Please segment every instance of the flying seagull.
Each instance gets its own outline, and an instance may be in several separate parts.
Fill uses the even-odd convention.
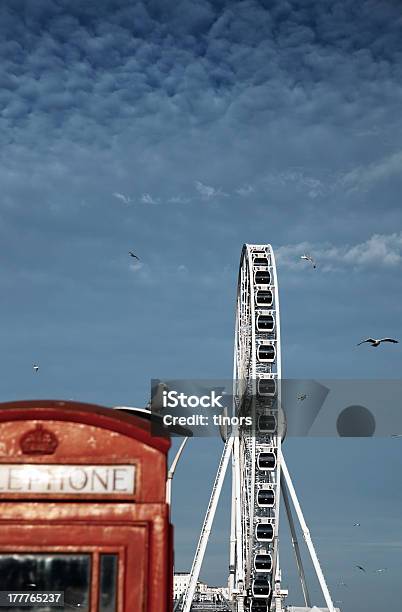
[[[358,522],[357,522],[352,526],[356,527],[360,527],[362,525]]]
[[[39,369],[39,365],[35,364],[33,364],[33,369],[35,373],[37,373]]]
[[[358,346],[364,343],[370,343],[372,347],[377,347],[383,342],[398,343],[399,341],[392,338],[385,338],[379,339],[367,338],[367,339],[360,342],[356,345]]]
[[[375,572],[378,573],[382,573],[388,570],[386,569],[388,568],[379,568],[381,569],[376,569]]]
[[[298,400],[300,401],[304,401],[307,397],[307,395],[305,394],[299,394],[297,397]]]
[[[311,255],[309,255],[305,253],[305,254],[300,257],[300,259],[305,260],[309,262],[313,265],[313,268],[316,268],[316,264],[314,260]]]
[[[363,572],[366,573],[366,572],[365,568],[359,565],[356,565],[356,569],[357,568]]]
[[[139,260],[139,257],[136,255],[131,251],[129,251],[129,255],[134,258],[138,260]]]

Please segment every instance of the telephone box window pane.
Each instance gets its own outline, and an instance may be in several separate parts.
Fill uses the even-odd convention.
[[[100,603],[99,612],[116,612],[117,608],[116,607],[117,593],[118,555],[116,554],[100,554]]]
[[[64,591],[65,609],[78,609],[82,612],[89,612],[90,573],[91,567],[91,555],[87,554],[9,554],[0,554],[0,580],[1,590],[12,591],[26,590],[35,591]],[[37,603],[33,606],[13,607],[13,612],[54,612],[57,608],[52,608],[46,605],[39,605]]]

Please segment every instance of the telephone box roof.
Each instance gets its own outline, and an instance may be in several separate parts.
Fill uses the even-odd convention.
[[[82,423],[114,431],[138,440],[166,454],[171,445],[168,429],[157,428],[163,435],[153,435],[151,421],[142,417],[125,411],[82,402],[46,399],[48,400],[26,400],[0,403],[0,422],[41,419]]]

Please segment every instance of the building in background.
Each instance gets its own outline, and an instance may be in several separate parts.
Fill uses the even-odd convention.
[[[228,588],[224,587],[208,586],[205,582],[198,580],[194,600],[195,601],[211,601],[216,602],[228,600]],[[174,574],[174,585],[173,587],[174,599],[177,600],[184,594],[188,586],[190,577],[190,573],[184,572],[178,572]]]

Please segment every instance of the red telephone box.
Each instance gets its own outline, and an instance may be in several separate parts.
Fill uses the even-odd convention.
[[[152,436],[148,420],[116,410],[81,403],[56,401],[27,401],[0,404],[0,591],[64,592],[64,611],[76,609],[82,612],[167,612],[171,610],[172,584],[172,546],[168,507],[165,502],[167,453],[170,446],[170,439]],[[36,604],[31,608],[21,607],[21,611],[47,612],[50,608]]]

